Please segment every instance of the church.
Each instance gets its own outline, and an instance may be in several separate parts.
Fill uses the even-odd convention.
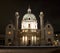
[[[15,46],[37,46],[44,45],[48,44],[48,40],[49,41],[53,42],[54,40],[54,30],[51,24],[49,23],[44,24],[44,13],[42,12],[40,12],[39,16],[40,20],[40,24],[39,25],[40,25],[40,29],[38,29],[38,22],[37,24],[38,19],[37,21],[36,17],[32,12],[31,8],[30,7],[27,9],[27,13],[23,15],[23,17],[21,23],[21,29],[19,29],[18,25],[19,21],[18,21],[20,17],[19,12],[16,12],[15,15],[16,22],[15,20],[15,25],[11,24],[8,24],[6,27],[6,28],[5,32],[6,30],[5,35],[6,35],[5,38],[5,45],[8,46],[12,46],[10,45]]]

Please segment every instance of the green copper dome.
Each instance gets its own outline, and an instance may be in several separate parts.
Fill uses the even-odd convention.
[[[36,19],[35,15],[31,13],[31,9],[29,8],[28,8],[27,12],[28,13],[23,16],[23,20],[36,20]]]

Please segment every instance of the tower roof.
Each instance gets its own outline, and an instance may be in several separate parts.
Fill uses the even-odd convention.
[[[36,19],[35,15],[31,13],[31,8],[29,6],[27,12],[23,17],[23,20],[36,20]]]
[[[31,12],[30,6],[27,11],[28,13],[32,13]]]

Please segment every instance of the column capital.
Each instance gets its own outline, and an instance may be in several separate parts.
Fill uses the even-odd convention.
[[[44,15],[44,14],[41,10],[39,17],[43,17]]]
[[[19,17],[19,12],[15,12],[15,15],[18,19]]]

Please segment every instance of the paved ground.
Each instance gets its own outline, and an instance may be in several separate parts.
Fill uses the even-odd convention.
[[[15,46],[16,47],[9,47],[3,46],[5,47],[0,47],[0,53],[60,53],[60,47],[43,47],[45,46],[41,47],[43,46],[39,47],[21,47],[23,46],[19,47]]]

